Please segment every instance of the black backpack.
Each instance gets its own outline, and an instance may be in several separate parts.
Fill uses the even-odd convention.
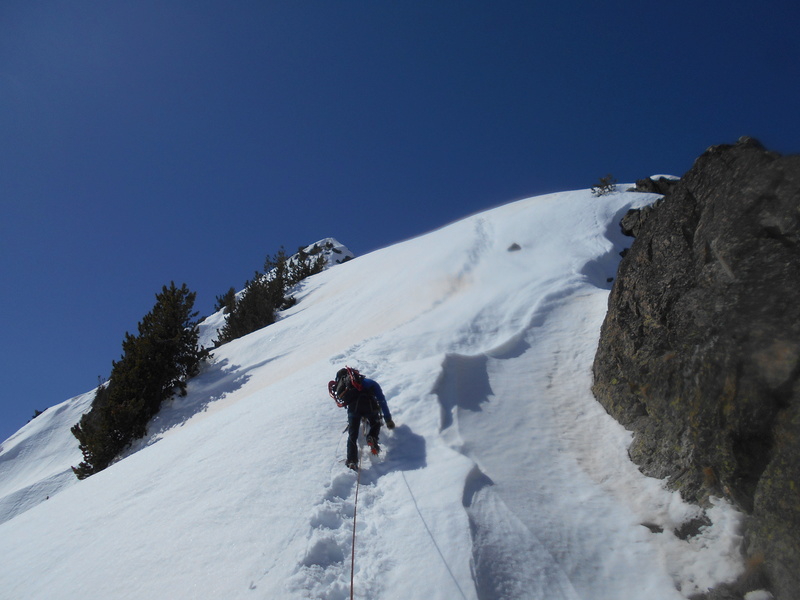
[[[378,410],[378,406],[377,401],[373,394],[364,390],[363,385],[364,377],[357,369],[346,367],[339,370],[336,375],[336,379],[329,382],[328,387],[329,393],[339,407],[348,407],[351,405],[356,405],[360,412],[374,412]],[[362,401],[366,403],[362,407]]]

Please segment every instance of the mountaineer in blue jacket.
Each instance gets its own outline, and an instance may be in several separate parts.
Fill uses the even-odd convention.
[[[366,378],[355,369],[346,367],[339,370],[336,375],[336,379],[328,384],[330,394],[336,401],[338,405],[347,409],[348,423],[348,434],[346,466],[354,470],[358,470],[358,452],[357,448],[358,428],[362,419],[366,419],[370,427],[367,436],[367,442],[373,454],[377,454],[381,451],[378,442],[381,425],[381,412],[388,428],[393,429],[395,425],[393,421],[384,395],[380,386],[376,381]]]

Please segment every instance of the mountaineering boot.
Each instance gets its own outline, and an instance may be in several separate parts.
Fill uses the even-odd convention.
[[[367,436],[367,443],[369,446],[373,455],[376,455],[381,451],[376,437],[372,436]]]
[[[358,465],[357,461],[352,460],[348,460],[346,463],[346,467],[355,471],[358,471]]]

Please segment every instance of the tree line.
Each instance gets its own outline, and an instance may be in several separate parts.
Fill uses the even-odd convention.
[[[187,382],[198,373],[202,363],[210,354],[209,350],[198,346],[199,322],[193,309],[196,293],[189,290],[185,283],[179,288],[172,282],[156,295],[155,307],[139,322],[137,336],[126,332],[122,345],[123,352],[119,361],[113,361],[109,380],[98,387],[91,408],[71,430],[78,441],[84,460],[72,470],[80,480],[104,469],[135,440],[145,436],[150,419],[157,414],[163,402],[176,395],[185,395]],[[246,282],[244,291],[237,295],[233,288],[217,298],[216,309],[226,311],[226,323],[220,330],[215,347],[274,323],[278,312],[294,304],[295,300],[288,294],[297,283],[324,268],[325,259],[319,247],[307,252],[301,248],[295,256],[288,258],[283,248],[265,260],[263,273],[256,271],[252,280]]]
[[[293,257],[288,258],[282,246],[275,255],[266,257],[263,272],[256,271],[252,279],[246,282],[244,290],[238,296],[232,287],[227,293],[217,298],[216,310],[224,310],[226,314],[226,322],[219,332],[216,347],[274,323],[280,310],[284,310],[295,304],[295,298],[287,294],[295,285],[307,277],[323,270],[325,263],[325,258],[321,248],[314,246],[308,253],[301,247]]]

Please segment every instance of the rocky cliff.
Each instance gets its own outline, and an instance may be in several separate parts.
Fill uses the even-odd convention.
[[[675,185],[662,189],[666,196],[647,211],[626,215],[622,229],[636,238],[622,260],[611,294],[594,366],[594,393],[610,414],[635,433],[629,454],[647,475],[668,479],[687,499],[705,504],[711,496],[725,496],[749,514],[745,532],[746,553],[779,600],[800,599],[800,269],[800,156],[782,156],[768,151],[752,138],[742,138],[737,144],[711,147]]]

